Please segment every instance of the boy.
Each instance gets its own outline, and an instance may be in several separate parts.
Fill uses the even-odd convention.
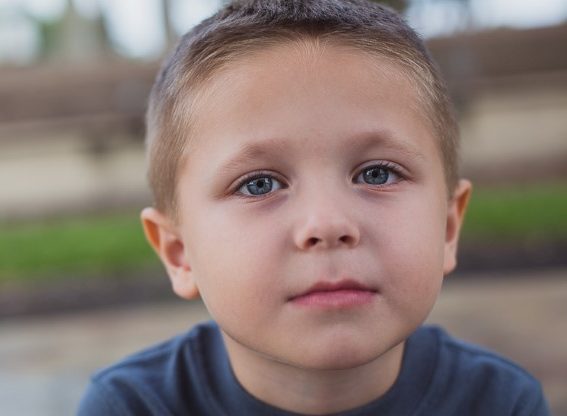
[[[435,301],[444,276],[454,269],[458,234],[472,186],[457,176],[457,128],[443,83],[420,39],[393,11],[362,0],[236,0],[187,34],[160,73],[152,92],[148,114],[149,177],[156,205],[141,212],[147,238],[164,263],[176,294],[189,300],[201,296],[215,322],[199,325],[188,333],[134,356],[96,375],[80,407],[80,415],[262,415],[327,414],[366,415],[547,415],[548,411],[538,383],[522,369],[490,353],[455,340],[436,327],[421,327]]]

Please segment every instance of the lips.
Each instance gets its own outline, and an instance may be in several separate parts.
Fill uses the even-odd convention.
[[[345,279],[337,282],[323,281],[318,282],[304,292],[290,298],[291,302],[298,305],[304,306],[333,308],[334,307],[342,308],[355,306],[365,304],[372,301],[377,293],[377,290],[369,287],[357,281],[349,279]]]

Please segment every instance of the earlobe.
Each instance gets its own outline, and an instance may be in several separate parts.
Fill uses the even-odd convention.
[[[457,250],[460,233],[461,228],[472,190],[472,185],[470,181],[461,179],[456,188],[453,197],[449,202],[447,216],[445,245],[444,268],[444,276],[450,273],[455,269],[457,262]]]
[[[198,288],[195,283],[191,267],[187,262],[184,243],[176,227],[172,223],[169,218],[156,209],[150,207],[143,210],[141,214],[141,220],[146,237],[149,243],[160,258],[165,267],[175,293],[179,296],[185,299],[193,299],[199,296]]]

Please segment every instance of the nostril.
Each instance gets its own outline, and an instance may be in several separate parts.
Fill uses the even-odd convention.
[[[308,239],[308,244],[309,246],[313,246],[317,244],[320,240],[321,239],[314,237],[312,237]]]
[[[341,237],[340,238],[339,240],[344,243],[349,244],[352,242],[352,238],[350,236],[346,235]]]
[[[340,246],[351,247],[357,246],[359,237],[357,233],[337,233],[329,232],[328,235],[321,233],[311,233],[311,236],[306,236],[297,240],[297,245],[303,249],[313,248],[321,246],[321,247],[332,248]]]
[[[325,240],[317,237],[312,237],[307,240],[307,247],[312,247],[322,243]],[[346,245],[350,245],[354,242],[354,238],[353,237],[348,235],[345,235],[340,237],[337,241]]]

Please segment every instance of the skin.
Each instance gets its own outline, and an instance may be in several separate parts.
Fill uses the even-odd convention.
[[[439,293],[444,276],[454,269],[458,236],[471,187],[469,182],[461,179],[452,198],[448,198],[441,156],[433,131],[420,107],[415,89],[399,68],[386,60],[338,46],[305,44],[275,46],[233,63],[212,78],[197,105],[194,129],[178,182],[179,216],[177,223],[153,208],[144,209],[142,217],[146,235],[167,269],[175,292],[186,300],[201,296],[221,329],[235,375],[245,389],[258,398],[277,407],[304,414],[324,414],[359,407],[381,396],[393,385],[400,369],[405,339],[426,319]],[[343,307],[304,307],[290,300],[320,281],[332,282],[350,278],[375,290],[369,302]],[[261,172],[266,193],[255,197],[241,181],[247,174]],[[385,183],[368,183],[364,174],[373,166],[386,164],[380,171]],[[229,163],[248,145],[260,145],[264,150],[250,153],[239,163]],[[267,176],[272,179],[272,188],[266,187]]]

